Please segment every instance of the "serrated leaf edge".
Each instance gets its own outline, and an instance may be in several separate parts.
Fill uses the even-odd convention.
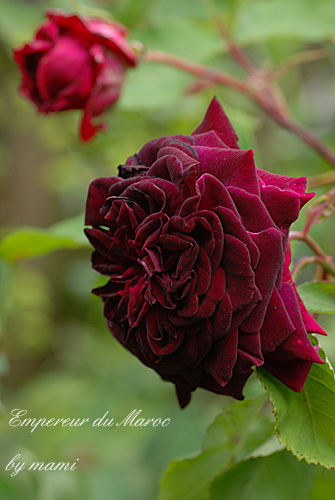
[[[305,460],[309,464],[319,465],[329,470],[335,469],[335,466],[322,463],[318,460],[312,457],[309,457],[303,454],[296,451],[288,444],[285,441],[282,437],[279,429],[278,418],[278,411],[273,400],[272,399],[268,390],[260,377],[258,377],[262,386],[267,394],[270,403],[272,407],[272,412],[274,416],[273,423],[274,428],[274,432],[278,439],[280,443],[284,445],[286,449],[292,453],[296,457],[298,461]],[[332,372],[334,377],[335,382],[335,372],[327,356],[325,354],[325,361],[329,367]],[[257,376],[258,376],[257,370],[256,372]]]

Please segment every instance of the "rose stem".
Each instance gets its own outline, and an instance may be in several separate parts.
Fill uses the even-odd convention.
[[[331,172],[327,172],[314,176],[310,177],[308,180],[308,189],[311,189],[316,187],[323,186],[331,184],[335,184],[335,172],[333,171],[329,171]]]
[[[274,78],[279,78],[290,69],[294,67],[303,63],[319,60],[327,57],[327,53],[325,49],[311,49],[313,50],[308,50],[296,54],[287,59],[284,63],[278,66],[272,71]]]
[[[335,276],[335,268],[333,260],[331,256],[327,256],[320,246],[318,244],[309,234],[305,234],[300,231],[290,231],[289,236],[290,240],[297,240],[304,241],[319,259],[318,258],[319,262],[323,267],[328,274]]]
[[[243,93],[248,93],[248,87],[246,83],[238,79],[223,71],[192,62],[170,53],[159,50],[148,50],[144,56],[144,60],[150,62],[158,62],[171,65],[205,79],[207,79],[217,83],[229,86]]]
[[[290,130],[300,137],[322,156],[335,168],[335,154],[324,145],[316,136],[299,124],[295,122],[288,112],[283,104],[278,102],[278,98],[275,94],[275,89],[263,80],[260,79],[260,73],[255,72],[245,81],[240,80],[223,71],[212,68],[189,61],[164,51],[156,50],[148,50],[144,56],[144,60],[148,62],[158,62],[171,65],[197,76],[214,82],[218,84],[229,86],[240,92],[250,96],[256,102],[276,121],[282,126]],[[241,54],[237,55],[235,50],[235,59],[241,59]],[[245,59],[242,67],[247,67]],[[239,63],[242,65],[242,59]],[[249,72],[252,70],[250,66]]]
[[[213,0],[206,0],[207,7],[211,14],[211,20],[219,35],[227,44],[228,51],[235,60],[248,74],[253,75],[260,72],[257,67],[242,48],[238,46],[232,36],[225,20],[217,6]],[[268,72],[268,76],[272,79],[277,79],[283,74],[291,68],[302,63],[323,59],[327,57],[327,53],[324,48],[308,50],[295,54],[287,59],[286,61],[270,72]]]
[[[325,253],[315,240],[309,235],[299,231],[291,231],[289,234],[290,240],[300,240],[305,242],[311,249],[315,254],[316,255],[324,258],[327,257]]]
[[[299,259],[293,267],[291,274],[294,281],[296,282],[299,277],[305,268],[307,267],[311,264],[317,264],[318,266],[318,271],[324,269],[324,263],[326,262],[319,257],[315,256],[311,256],[309,257],[303,257]],[[328,266],[326,270],[328,271]]]
[[[228,50],[231,55],[240,66],[245,70],[248,75],[253,75],[257,72],[257,68],[248,56],[235,42],[223,18],[218,14],[216,7],[214,11],[212,17],[212,21],[217,30],[218,33],[223,39],[226,42]]]
[[[225,21],[215,6],[215,16],[213,16],[213,22],[217,29],[220,36],[226,41],[229,52],[234,59],[246,72],[250,77],[250,83],[254,82],[260,86],[259,91],[254,94],[254,88],[251,87],[249,94],[274,119],[285,128],[289,129],[299,136],[329,161],[330,163],[335,164],[335,155],[326,147],[309,131],[294,121],[289,112],[282,91],[275,80],[276,72],[265,72],[257,68],[243,49],[236,44]],[[290,66],[314,59],[322,54],[322,58],[326,56],[326,52],[323,49],[315,51],[307,51],[297,54],[287,61],[279,70],[287,70]],[[271,81],[268,80],[272,73]]]

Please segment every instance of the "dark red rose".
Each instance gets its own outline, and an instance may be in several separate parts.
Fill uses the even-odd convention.
[[[189,136],[170,136],[151,141],[119,168],[119,177],[97,179],[90,186],[87,203],[86,224],[93,226],[85,231],[95,250],[92,257],[93,269],[109,277],[108,284],[93,291],[104,300],[104,313],[113,335],[145,364],[158,372],[162,378],[175,383],[180,404],[184,407],[197,387],[243,399],[242,390],[254,367],[262,366],[294,391],[300,392],[313,362],[322,363],[306,332],[324,333],[303,306],[289,272],[288,232],[291,223],[297,219],[300,209],[314,194],[305,194],[306,179],[280,176],[255,168],[252,150],[243,151],[238,148],[236,134],[218,102],[214,98],[201,125]]]
[[[93,125],[92,118],[101,114],[119,99],[127,67],[136,65],[136,55],[125,39],[127,32],[124,26],[118,23],[89,17],[81,18],[75,15],[62,13],[61,11],[51,10],[47,12],[48,21],[40,25],[33,41],[14,50],[14,58],[20,70],[22,78],[20,92],[36,105],[38,112],[49,113],[82,108],[83,112],[80,134],[83,141],[90,140],[103,125]]]

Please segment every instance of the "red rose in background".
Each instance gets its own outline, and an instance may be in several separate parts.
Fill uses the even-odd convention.
[[[47,13],[48,20],[39,27],[33,41],[14,50],[14,58],[19,67],[22,77],[20,92],[35,104],[39,112],[44,113],[56,112],[74,109],[83,109],[83,115],[80,132],[81,138],[85,141],[93,137],[98,129],[102,129],[103,125],[94,125],[91,119],[101,114],[119,99],[126,70],[136,64],[136,57],[134,52],[124,39],[127,33],[125,27],[115,22],[86,17],[82,18],[52,10]]]
[[[262,366],[294,391],[300,392],[313,362],[322,363],[306,332],[324,333],[307,311],[299,298],[288,268],[290,260],[288,234],[291,223],[297,219],[300,209],[314,194],[305,194],[306,179],[286,177],[256,169],[252,151],[241,151],[238,147],[236,134],[218,102],[214,98],[202,123],[191,136],[170,136],[151,141],[119,168],[119,177],[97,179],[90,186],[87,203],[86,224],[93,226],[85,231],[95,250],[92,257],[93,269],[109,277],[108,284],[93,291],[104,300],[104,313],[113,335],[145,364],[158,372],[162,378],[175,383],[181,407],[189,403],[191,392],[198,387],[242,399],[242,390],[254,367]]]

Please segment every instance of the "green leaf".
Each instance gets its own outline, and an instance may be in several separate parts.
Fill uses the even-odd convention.
[[[268,40],[281,39],[289,39],[307,42],[308,41],[334,40],[335,36],[334,26],[335,24],[335,12],[333,0],[320,0],[316,2],[313,0],[258,0],[250,2],[244,2],[241,6],[236,17],[233,33],[236,40],[240,43],[247,44],[261,42]]]
[[[239,461],[248,456],[271,436],[272,432],[271,420],[264,414],[266,398],[264,394],[255,400],[247,400],[230,404],[208,429],[202,453],[192,458],[171,462],[162,479],[158,500],[205,500],[209,499],[210,484],[217,476]]]
[[[80,214],[69,218],[65,219],[58,222],[52,225],[49,229],[51,234],[64,238],[68,238],[76,243],[81,246],[88,247],[88,241],[85,235],[83,230],[84,224],[84,214]]]
[[[269,439],[260,446],[251,452],[250,457],[256,458],[260,457],[264,457],[283,450],[285,448],[284,444],[279,442],[277,437],[273,434]]]
[[[326,359],[325,365],[314,363],[301,393],[294,392],[262,368],[257,369],[258,376],[266,389],[273,407],[275,430],[281,442],[299,459],[303,458],[309,463],[319,464],[328,467],[335,467],[335,387],[334,372]],[[319,352],[321,359],[326,358],[321,348]]]
[[[298,286],[298,290],[299,294],[305,305],[308,310],[314,313],[320,313],[335,314],[335,283],[331,282],[320,282],[316,281],[302,284],[303,285]]]
[[[334,495],[335,489],[335,470],[328,470],[328,471],[324,469],[318,468],[316,472],[316,476],[313,483],[312,490],[309,496],[308,500],[332,499]]]
[[[271,420],[265,410],[267,400],[264,393],[257,399],[231,403],[216,419],[213,424],[209,427],[207,433],[203,446],[204,451],[211,450],[221,446],[232,445],[232,457],[228,457],[237,462],[248,455],[266,441],[272,434],[272,425]]]
[[[213,482],[211,489],[210,500],[232,500],[236,499],[243,500],[303,500],[307,499],[311,487],[315,469],[304,462],[299,462],[289,453],[284,450],[265,457],[259,458],[252,458],[246,461],[239,463]]]
[[[83,216],[81,215],[60,222],[48,228],[39,228],[26,226],[15,230],[4,236],[0,243],[0,258],[12,263],[16,262],[22,258],[37,257],[47,255],[55,251],[65,249],[76,249],[90,247],[83,234]]]
[[[15,262],[23,258],[47,255],[57,250],[67,248],[76,248],[78,246],[73,240],[52,235],[45,230],[32,227],[26,227],[14,231],[3,238],[0,245],[0,256],[4,259],[10,262]]]

